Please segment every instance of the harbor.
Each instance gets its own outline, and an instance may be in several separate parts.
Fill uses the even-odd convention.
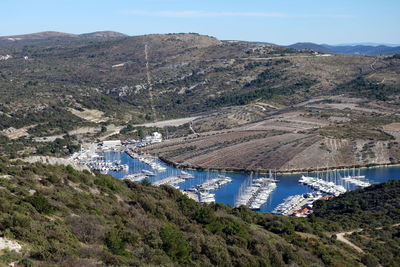
[[[78,163],[87,165],[91,169],[110,174],[116,177],[134,182],[141,182],[146,179],[155,186],[168,185],[178,189],[190,198],[202,203],[212,203],[220,202],[236,207],[243,205],[260,212],[274,212],[285,215],[304,216],[312,212],[312,202],[326,196],[340,195],[346,191],[368,186],[374,183],[385,181],[394,176],[386,175],[385,170],[392,170],[398,167],[373,169],[345,169],[333,172],[317,172],[314,177],[307,174],[299,175],[274,176],[270,174],[268,178],[260,173],[228,173],[213,171],[188,170],[176,168],[163,162],[156,158],[142,153],[137,148],[139,143],[126,143],[116,140],[101,144],[92,144],[83,149],[80,153],[76,153],[70,158]],[[384,174],[374,175],[374,172]]]

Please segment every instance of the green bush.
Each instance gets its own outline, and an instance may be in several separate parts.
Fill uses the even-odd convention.
[[[160,232],[160,236],[162,240],[162,248],[166,253],[173,261],[180,262],[187,262],[189,259],[190,251],[191,251],[190,247],[188,243],[183,236],[181,232],[170,225],[167,225],[162,228]]]
[[[25,201],[31,204],[39,213],[48,214],[52,213],[54,211],[54,207],[50,204],[46,197],[45,197],[41,194],[37,192],[34,195],[26,198]]]
[[[113,254],[120,255],[127,255],[127,251],[125,250],[127,246],[127,243],[122,239],[117,231],[113,229],[107,233],[105,240],[105,243],[107,247]]]

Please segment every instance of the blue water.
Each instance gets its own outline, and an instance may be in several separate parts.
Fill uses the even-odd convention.
[[[250,183],[251,178],[255,178],[259,176],[255,174],[233,173],[211,172],[188,170],[184,170],[194,175],[195,179],[189,179],[179,185],[180,189],[186,189],[202,183],[208,179],[216,177],[221,174],[231,177],[233,182],[214,191],[217,202],[228,204],[233,206],[241,187],[244,187]],[[276,189],[271,195],[267,203],[261,207],[260,212],[270,212],[288,196],[307,193],[314,190],[298,182],[301,176],[300,174],[295,175],[277,176],[278,183]],[[108,172],[116,178],[123,178],[126,174],[139,172],[143,169],[153,171],[150,166],[135,159],[124,153],[109,152],[104,154],[106,160],[121,160],[121,164],[129,164],[129,172]],[[361,169],[361,175],[365,175],[367,180],[371,183],[379,183],[393,179],[400,180],[400,167],[388,167],[384,168]],[[159,173],[155,176],[148,179],[153,182],[169,176],[178,174],[182,171],[159,161],[161,165],[165,166],[167,170]],[[353,190],[358,188],[337,178],[325,174],[321,174],[325,179],[344,186],[347,190]]]

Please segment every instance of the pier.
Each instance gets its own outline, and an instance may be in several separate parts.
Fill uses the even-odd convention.
[[[197,200],[201,203],[210,203],[215,202],[215,194],[211,192],[220,188],[223,186],[232,182],[232,178],[223,175],[219,175],[215,178],[213,178],[201,184],[187,190],[190,194],[194,194],[197,196]],[[192,175],[186,172],[182,171],[181,174],[184,177],[191,177]],[[189,179],[191,178],[187,178],[185,179]]]
[[[171,176],[157,181],[152,184],[156,186],[165,185],[169,185],[174,187],[178,189],[180,189],[179,188],[178,184],[183,182],[186,180],[177,176]]]
[[[217,189],[227,184],[232,182],[232,178],[223,175],[219,175],[218,177],[211,179],[200,185],[196,186],[196,189],[199,191],[212,191]]]
[[[142,172],[140,173],[135,173],[126,175],[123,179],[122,177],[123,180],[128,180],[134,182],[140,182],[145,179],[149,177],[148,176],[142,173]]]
[[[129,156],[142,162],[148,165],[154,170],[158,172],[164,172],[166,169],[167,168],[163,166],[154,159],[152,158],[147,158],[136,153],[131,149],[129,148],[128,147],[125,151]]]
[[[238,206],[244,205],[252,209],[256,210],[261,208],[261,206],[265,204],[273,191],[277,188],[276,181],[271,178],[261,177],[262,178],[252,179],[250,186],[246,187],[239,195],[235,203],[235,207],[240,207]]]
[[[297,215],[295,216],[301,217],[305,216],[310,212],[313,205],[313,202],[322,198],[323,198],[321,193],[306,193],[308,194],[296,195],[290,196],[288,197],[271,212],[273,213],[288,216]],[[305,208],[308,207],[308,210],[307,208],[308,213],[304,213],[300,212]]]
[[[335,183],[326,181],[322,179],[317,178],[303,175],[299,181],[301,183],[307,185],[317,191],[318,191],[337,196],[347,191],[344,187],[340,185],[336,185]]]
[[[341,178],[345,181],[360,187],[366,187],[371,185],[372,184],[366,181],[363,181],[358,178],[357,178],[350,176],[348,177]]]

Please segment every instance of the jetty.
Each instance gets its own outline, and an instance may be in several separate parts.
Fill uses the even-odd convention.
[[[303,210],[306,207],[312,208],[313,204],[313,202],[322,198],[323,198],[322,194],[317,192],[313,192],[315,193],[310,193],[299,195],[295,195],[287,197],[287,198],[272,211],[272,213],[288,216],[294,215],[295,213],[300,215],[299,211]]]
[[[135,173],[126,175],[123,179],[122,177],[123,180],[128,180],[134,182],[140,182],[145,179],[149,177],[141,172],[139,173]]]
[[[181,172],[178,176],[183,179],[193,179],[194,177],[194,175],[189,173],[185,171],[181,171]]]
[[[222,175],[219,175],[215,178],[211,178],[213,179],[208,180],[202,184],[196,186],[191,188],[186,191],[187,192],[192,195],[197,195],[196,200],[201,203],[210,203],[215,202],[215,194],[211,192],[215,190],[216,190],[227,184],[231,183],[233,181],[230,177]],[[187,177],[186,179],[192,179],[188,177],[192,177],[192,175],[186,172],[182,171],[180,175],[177,176],[181,178],[183,177]]]
[[[232,182],[232,178],[222,175],[218,175],[218,177],[211,179],[200,185],[196,186],[196,189],[199,191],[212,191],[218,189],[223,186]]]
[[[366,181],[363,181],[358,178],[355,178],[351,176],[349,177],[347,177],[341,178],[345,181],[355,185],[359,187],[366,187],[371,185],[372,184]]]
[[[154,170],[158,172],[162,172],[166,171],[167,168],[161,165],[156,159],[142,156],[132,150],[133,149],[127,148],[125,151],[131,158],[136,159],[148,165]]]
[[[236,200],[235,207],[238,207],[242,205],[249,207],[251,209],[259,210],[261,206],[265,204],[269,198],[271,194],[277,187],[276,180],[272,178],[271,172],[270,174],[270,178],[262,177],[251,180],[251,184],[240,191],[239,195]]]
[[[367,181],[365,181],[365,176],[360,174],[360,169],[358,169],[358,173],[357,174],[355,169],[354,167],[352,172],[351,174],[350,170],[344,170],[344,177],[342,177],[343,182],[344,181],[352,184],[359,187],[366,187],[371,185],[372,184]],[[347,176],[346,174],[347,172]]]
[[[344,187],[340,185],[336,185],[335,183],[326,181],[322,179],[303,175],[299,181],[299,182],[308,186],[317,191],[318,191],[337,196],[347,191]]]
[[[171,176],[166,178],[153,182],[155,183],[152,184],[156,186],[165,185],[169,185],[174,187],[178,189],[179,189],[178,183],[179,184],[185,181],[186,180],[177,176]]]
[[[212,203],[214,202],[215,204],[215,195],[214,193],[206,192],[199,192],[198,194],[199,202],[202,203]]]

